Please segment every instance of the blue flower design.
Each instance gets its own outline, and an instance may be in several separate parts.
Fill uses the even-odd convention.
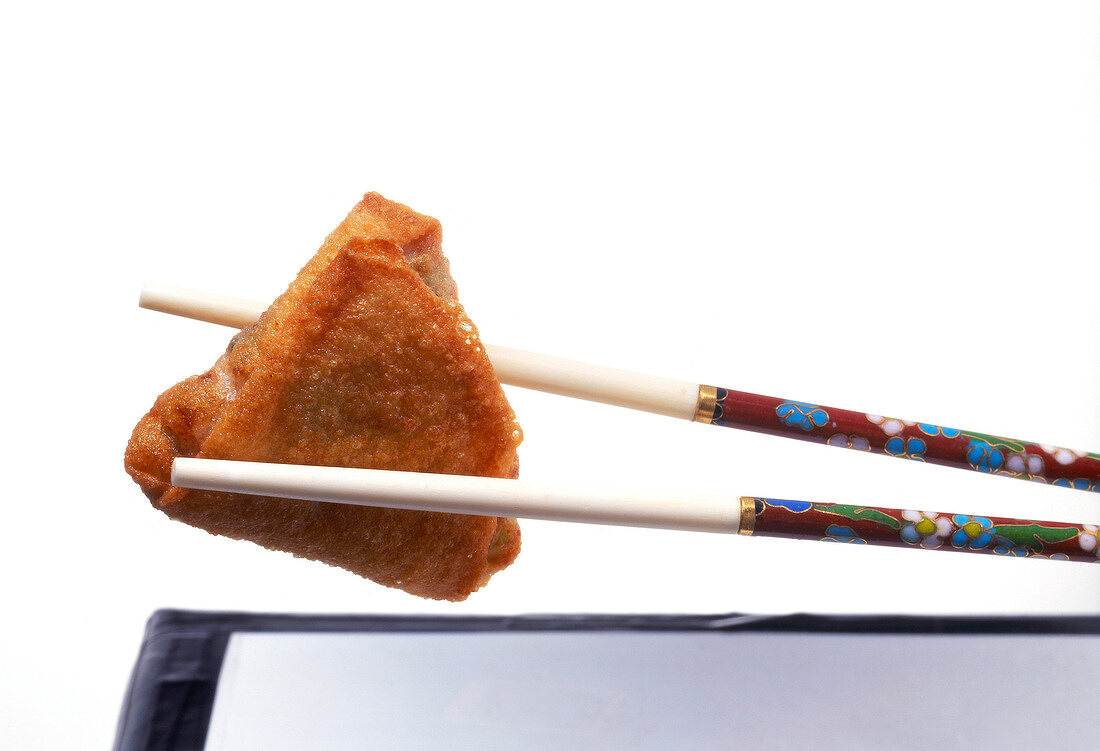
[[[816,427],[823,427],[829,420],[827,412],[817,405],[801,402],[787,401],[776,407],[776,413],[787,425],[800,427],[804,430],[809,431]]]
[[[858,544],[866,544],[866,541],[858,536],[852,528],[846,526],[830,525],[826,530],[827,537],[822,540],[825,541]]]
[[[994,547],[994,553],[998,555],[1018,557],[1027,557],[1030,551],[1026,548],[1021,546],[1009,546],[1000,544]]]
[[[981,550],[988,546],[993,539],[992,531],[993,527],[991,520],[985,517],[960,515],[952,515],[952,522],[958,527],[951,538],[952,545],[957,548],[968,547],[973,550]]]
[[[941,435],[948,438],[957,438],[962,432],[957,429],[922,423],[918,423],[918,428],[927,435],[932,436]]]
[[[927,448],[927,444],[922,438],[905,438],[901,436],[895,436],[887,440],[884,448],[887,453],[893,456],[907,458],[920,461],[924,461],[923,455]]]
[[[1091,483],[1088,480],[1081,478],[1076,479],[1071,481],[1065,478],[1060,478],[1053,481],[1052,484],[1056,486],[1076,489],[1081,490],[1090,490]],[[1091,488],[1095,490],[1098,488]]]
[[[900,536],[903,542],[929,549],[937,549],[941,547],[954,528],[949,518],[934,513],[911,510],[904,510],[901,517],[910,523],[903,526],[900,532]]]
[[[992,446],[986,441],[971,439],[969,445],[966,456],[970,466],[980,472],[990,473],[998,471],[1004,465],[1005,459],[1003,451]]]
[[[802,513],[810,509],[812,504],[810,502],[793,500],[769,499],[764,500],[769,505],[784,508],[794,513]]]

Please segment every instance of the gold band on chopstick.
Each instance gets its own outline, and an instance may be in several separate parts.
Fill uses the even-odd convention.
[[[717,411],[718,401],[718,388],[706,385],[700,385],[698,394],[696,407],[693,421],[709,424],[713,421]]]
[[[755,526],[756,510],[756,499],[753,497],[740,497],[740,503],[741,507],[738,534],[749,536],[753,534]]]

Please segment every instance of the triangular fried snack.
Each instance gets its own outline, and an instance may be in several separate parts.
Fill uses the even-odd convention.
[[[338,566],[385,585],[427,598],[461,600],[486,583],[491,575],[511,563],[520,549],[516,520],[363,507],[175,488],[168,483],[171,460],[178,456],[419,471],[512,478],[518,474],[516,449],[522,436],[474,328],[454,297],[454,286],[439,248],[439,223],[370,193],[334,232],[293,283],[255,325],[239,334],[213,368],[166,391],[135,429],[126,453],[126,468],[158,508],[171,517],[206,530]]]

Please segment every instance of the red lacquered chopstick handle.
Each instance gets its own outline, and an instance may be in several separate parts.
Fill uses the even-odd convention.
[[[1059,447],[916,422],[707,386],[701,386],[696,417],[697,421],[947,466],[1041,482],[1063,487],[1100,492],[1100,454],[1075,451]]]
[[[1100,562],[1100,544],[1097,526],[873,507],[749,497],[742,497],[741,533],[750,535],[965,552],[1092,562]]]

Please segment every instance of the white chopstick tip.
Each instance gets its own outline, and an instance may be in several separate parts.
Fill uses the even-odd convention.
[[[146,309],[180,316],[235,328],[244,328],[256,322],[265,309],[265,305],[249,300],[210,293],[151,282],[144,282],[139,297],[139,307]]]
[[[671,379],[484,343],[485,348],[499,380],[506,384],[688,420],[694,419],[698,401],[699,384]]]
[[[146,281],[142,283],[139,295],[138,306],[144,309],[155,309],[151,307],[151,302],[155,294],[156,283]]]
[[[694,419],[698,404],[699,384],[681,381],[483,343],[498,379],[506,384],[688,420]],[[236,328],[244,328],[256,322],[266,308],[264,303],[151,282],[144,282],[138,304],[142,308]]]
[[[651,489],[615,489],[603,487],[584,487],[506,479],[400,471],[296,465],[178,457],[173,463],[171,475],[173,486],[207,490],[327,502],[484,516],[514,517],[569,522],[735,534],[740,530],[740,502],[727,496]]]

